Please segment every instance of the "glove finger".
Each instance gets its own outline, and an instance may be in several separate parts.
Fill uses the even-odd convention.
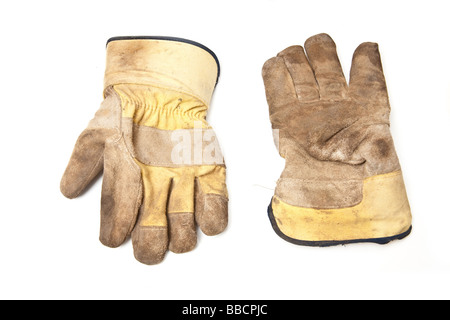
[[[387,88],[384,75],[379,51],[377,43],[367,43],[360,44],[354,53],[352,63],[349,88],[352,96],[362,99],[369,99],[375,102],[380,102],[380,105],[388,105],[388,97]]]
[[[298,103],[298,99],[293,80],[282,57],[273,57],[265,62],[262,70],[262,74],[264,82],[267,102],[268,101],[270,118],[274,129],[280,129],[284,124],[286,118],[292,111],[292,106]]]
[[[151,265],[158,264],[162,262],[168,249],[168,231],[167,226],[147,226],[139,225],[132,231],[132,240],[135,259],[144,264]]]
[[[144,188],[143,202],[140,209],[138,221],[132,232],[132,240],[135,258],[142,263],[151,265],[162,262],[168,249],[169,238],[168,236],[167,207],[168,195],[170,191],[171,181],[171,176],[164,170],[160,170],[163,168],[149,166],[136,161],[141,169]]]
[[[194,218],[194,175],[186,172],[184,174],[178,175],[173,177],[168,203],[169,236],[169,250],[176,253],[182,253],[191,251],[195,248],[197,241],[197,236]]]
[[[226,184],[225,167],[221,166],[207,167],[205,166],[196,179],[195,192],[195,217],[196,221],[203,233],[210,236],[212,235],[216,235],[224,231],[228,223],[228,198]]]
[[[107,142],[105,150],[104,171],[102,190],[100,240],[105,245],[111,247],[118,247],[124,242],[134,226],[138,215],[138,210],[142,200],[142,182],[140,168],[134,161],[128,151],[123,137],[117,141]]]
[[[97,112],[94,118],[90,122],[86,130],[84,130],[77,140],[70,160],[62,178],[60,185],[61,192],[68,198],[74,198],[78,196],[100,172],[103,167],[103,158],[106,139],[117,133],[117,129],[120,118],[120,106],[116,95],[108,93],[100,108]]]
[[[347,83],[340,64],[336,49],[336,45],[330,36],[326,34],[319,34],[308,39],[305,43],[305,49],[314,72],[319,88],[321,99],[341,99],[347,97]]]
[[[313,71],[302,47],[300,46],[291,46],[279,53],[278,56],[283,58],[294,84],[297,96],[300,101],[312,101],[320,99],[319,90]]]
[[[191,251],[194,249],[197,243],[197,235],[194,216],[194,213],[168,213],[169,227],[169,250],[175,253],[183,253]]]

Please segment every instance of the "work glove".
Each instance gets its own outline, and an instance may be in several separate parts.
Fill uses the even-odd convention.
[[[177,253],[188,252],[196,246],[197,238],[196,224],[207,236],[221,233],[227,226],[227,207],[226,170],[222,154],[214,133],[205,118],[219,74],[219,63],[214,53],[202,45],[185,39],[153,37],[119,37],[108,40],[104,84],[104,100],[95,116],[79,137],[61,182],[61,191],[68,198],[76,198],[103,169],[103,178],[101,202],[100,241],[108,247],[118,247],[131,235],[135,258],[145,264],[156,264],[163,260],[167,250]]]
[[[320,34],[307,39],[304,49],[300,46],[290,46],[265,63],[262,71],[271,121],[276,144],[280,154],[285,160],[285,168],[278,181],[268,212],[274,230],[283,239],[296,244],[314,246],[327,246],[357,242],[373,242],[381,244],[407,236],[411,230],[411,214],[401,170],[390,132],[389,114],[391,109],[377,43],[363,43],[354,51],[349,84],[344,77],[333,40],[326,34]]]

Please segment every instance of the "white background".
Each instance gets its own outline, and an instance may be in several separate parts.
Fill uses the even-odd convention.
[[[247,1],[108,1],[3,1],[0,6],[0,106],[1,110],[0,205],[0,299],[53,299],[449,299],[450,271],[449,147],[450,143],[450,25],[445,1],[374,1],[305,1],[270,0]],[[59,192],[59,181],[78,137],[101,103],[106,41],[110,36],[155,35],[182,37],[200,42],[214,51],[220,59],[222,71],[208,118],[219,138],[227,163],[230,200],[228,230],[219,236],[209,237],[200,234],[197,249],[185,254],[168,253],[163,263],[148,267],[134,260],[131,241],[116,249],[106,248],[98,241],[101,179],[79,198],[69,201]],[[336,42],[344,71],[348,75],[354,49],[362,42],[370,41],[379,43],[392,106],[391,129],[402,166],[413,215],[413,232],[406,239],[385,245],[360,244],[326,248],[299,247],[284,241],[273,232],[265,212],[284,164],[273,144],[261,72],[263,62],[288,46],[303,43],[308,37],[321,32],[329,33]]]

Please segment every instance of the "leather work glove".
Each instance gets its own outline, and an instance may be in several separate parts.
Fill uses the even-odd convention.
[[[333,40],[326,34],[319,34],[308,39],[305,43],[305,50],[300,46],[290,46],[265,63],[262,71],[272,126],[280,155],[285,159],[285,168],[278,182],[268,212],[274,230],[280,237],[295,244],[313,246],[327,246],[357,242],[372,242],[384,244],[392,240],[406,237],[411,232],[411,214],[400,167],[390,132],[389,115],[391,110],[377,43],[363,43],[356,50],[353,57],[349,85],[344,77]]]
[[[156,264],[163,260],[168,249],[176,253],[188,252],[196,246],[197,238],[196,223],[206,235],[216,235],[226,228],[228,219],[227,207],[226,170],[221,152],[212,130],[205,118],[219,74],[219,63],[214,53],[202,45],[186,39],[154,37],[118,37],[109,39],[107,46],[107,59],[104,83],[104,100],[95,116],[77,140],[74,150],[61,182],[61,191],[68,198],[76,198],[97,174],[103,169],[101,205],[100,241],[108,247],[119,247],[131,233],[135,258],[145,264]]]

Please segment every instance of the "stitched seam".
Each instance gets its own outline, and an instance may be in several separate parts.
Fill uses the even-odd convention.
[[[194,212],[178,211],[168,211],[167,214],[170,215],[168,214],[184,215],[193,215],[194,213]]]
[[[393,176],[396,176],[401,174],[401,170],[397,170],[397,171],[390,172],[368,177],[361,179],[351,179],[339,180],[335,179],[325,180],[316,180],[306,179],[286,178],[281,178],[278,180],[287,180],[303,182],[339,182],[343,183],[347,182],[351,183],[352,182],[359,182],[368,180],[372,180],[377,179],[375,180],[387,179]]]
[[[133,230],[135,226],[139,215],[138,211],[142,204],[142,192],[143,186],[142,179],[142,175],[140,174],[139,184],[138,185],[136,189],[137,189],[138,193],[133,210],[134,217],[133,221],[130,225],[130,227],[127,233],[128,236]]]
[[[166,230],[169,228],[165,226],[139,226],[140,229],[151,229],[162,230]]]
[[[300,100],[299,96],[298,96],[294,80],[290,70],[289,69],[284,58],[285,57],[281,57],[288,73],[291,79],[295,93],[297,100]]]
[[[211,193],[207,193],[209,194],[204,194],[204,197],[213,196],[219,197],[227,201],[229,200],[228,198],[221,194]]]

